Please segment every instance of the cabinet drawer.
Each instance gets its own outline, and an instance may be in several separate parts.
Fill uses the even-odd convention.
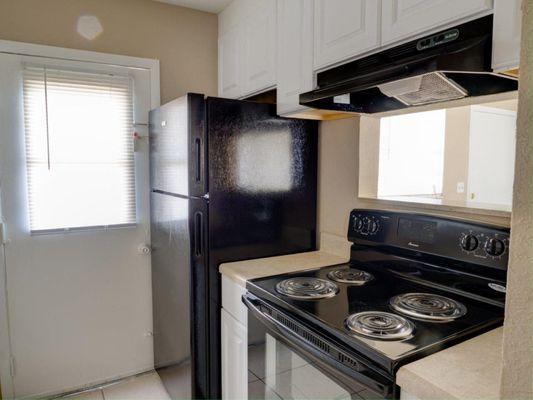
[[[241,300],[242,296],[246,293],[246,289],[224,275],[222,277],[222,307],[235,319],[245,326],[247,326],[247,309]]]

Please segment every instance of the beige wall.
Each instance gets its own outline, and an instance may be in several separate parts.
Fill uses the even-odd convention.
[[[507,288],[506,314],[504,327],[503,350],[503,368],[501,394],[503,399],[533,399],[533,207],[533,70],[533,0],[523,0],[523,7],[521,64],[520,66],[520,85],[516,151],[516,155],[510,259]]]
[[[0,39],[95,51],[100,52],[159,59],[161,71],[161,95],[163,103],[191,91],[213,95],[217,93],[217,15],[147,0],[0,0]],[[99,18],[104,29],[103,33],[92,41],[85,39],[76,32],[76,24],[79,16],[86,14],[94,15]]]
[[[468,183],[470,124],[471,106],[448,109],[446,113],[445,144],[444,156],[443,193],[443,199],[448,201],[465,202],[467,199],[468,188],[467,187]],[[463,193],[457,193],[457,182],[464,182],[465,189]]]

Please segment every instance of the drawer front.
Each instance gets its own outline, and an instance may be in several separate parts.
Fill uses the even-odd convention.
[[[247,310],[241,300],[242,296],[246,293],[246,289],[229,278],[223,275],[222,278],[222,305],[223,309],[239,322],[245,326],[247,326]]]

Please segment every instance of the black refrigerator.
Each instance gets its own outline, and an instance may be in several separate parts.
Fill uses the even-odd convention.
[[[216,399],[221,395],[221,358],[220,337],[221,279],[218,269],[220,263],[309,251],[316,249],[317,167],[318,124],[314,121],[281,118],[276,115],[275,105],[208,97],[198,94],[189,94],[150,112],[151,225],[153,313],[154,323],[154,356],[155,366],[171,396]]]

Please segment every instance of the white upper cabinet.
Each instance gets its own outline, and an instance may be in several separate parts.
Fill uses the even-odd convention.
[[[477,14],[481,14],[492,9],[493,5],[493,0],[386,0],[382,2],[382,46],[430,31],[443,26],[460,23],[462,20]]]
[[[314,62],[315,69],[320,69],[329,65],[344,61],[379,47],[380,43],[380,18],[381,0],[315,0],[315,11],[314,20],[315,24],[314,41],[315,45]]]
[[[245,80],[244,85],[245,94],[257,92],[267,88],[275,86],[276,82],[275,66],[276,58],[276,0],[259,0],[261,1],[245,0],[254,2],[255,4],[249,15],[245,25],[244,41],[245,45],[244,64],[245,62],[244,75]]]
[[[229,98],[236,98],[240,96],[243,90],[241,66],[242,65],[241,54],[241,48],[242,28],[238,26],[234,26],[229,30],[218,37],[218,92],[219,96]]]
[[[493,48],[493,69],[498,72],[514,69],[519,67],[520,55],[521,31],[521,21],[522,17],[521,8],[521,0],[494,0],[494,25]]]
[[[240,98],[276,86],[276,0],[235,0],[224,10],[219,15],[219,38],[218,42],[219,52],[219,96],[230,98]]]
[[[308,108],[299,105],[299,94],[313,89],[314,82],[313,63],[313,0],[278,0],[278,40],[277,73],[277,110],[279,115],[288,115]]]

